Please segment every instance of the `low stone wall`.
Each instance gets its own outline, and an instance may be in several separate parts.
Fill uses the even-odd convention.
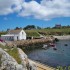
[[[16,41],[12,42],[15,43],[17,45],[26,45],[38,43],[42,43],[52,41],[52,39],[48,40],[50,39],[34,39],[32,40],[26,40]]]
[[[7,44],[7,46],[14,47],[18,47],[23,49],[27,49],[27,50],[35,48],[39,48],[43,46],[43,44],[48,43],[53,41],[53,39],[49,38],[47,39],[39,39],[27,40],[15,41],[10,42],[6,42]]]
[[[48,44],[46,43],[52,42],[52,40],[44,39],[38,39],[36,40],[37,39],[33,40],[20,41],[14,42],[17,44],[17,48],[18,47],[24,50],[24,51],[28,51],[29,49],[29,51],[35,49],[44,47],[43,46],[43,44]]]

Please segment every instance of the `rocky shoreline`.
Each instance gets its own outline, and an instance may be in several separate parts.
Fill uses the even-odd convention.
[[[5,51],[1,48],[0,49],[0,56],[1,54],[0,63],[1,61],[0,66],[0,70],[38,70],[35,68],[37,68],[35,64],[29,61],[27,55],[19,48],[17,48],[18,50],[21,61],[21,64],[18,64],[16,60]]]
[[[44,65],[34,61],[30,60],[26,54],[19,48],[15,48],[18,50],[19,56],[21,60],[21,63],[19,65],[17,62],[15,59],[16,58],[14,58],[5,51],[4,49],[0,48],[0,70],[55,70],[55,68],[48,66],[44,66]],[[15,52],[15,54],[16,54],[16,53]]]

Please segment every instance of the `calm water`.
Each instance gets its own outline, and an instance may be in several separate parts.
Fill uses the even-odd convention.
[[[42,49],[34,50],[27,54],[30,59],[38,61],[44,64],[49,65],[54,67],[61,66],[70,66],[70,40],[63,40],[56,43],[57,50],[55,52],[55,49],[54,51],[52,47],[46,50]],[[64,46],[64,44],[68,44],[68,46]]]

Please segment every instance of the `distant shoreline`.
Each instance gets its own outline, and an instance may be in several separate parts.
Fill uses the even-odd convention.
[[[70,40],[70,35],[65,35],[67,36],[53,36],[53,37],[58,39],[61,40]]]

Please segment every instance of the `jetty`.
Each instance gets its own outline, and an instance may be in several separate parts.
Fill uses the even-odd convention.
[[[29,45],[40,44],[40,45],[44,43],[52,42],[54,40],[52,39],[46,38],[48,39],[37,39],[27,40],[15,41],[8,41],[5,43],[9,46],[16,46],[21,48],[22,46],[27,47],[29,47]]]

